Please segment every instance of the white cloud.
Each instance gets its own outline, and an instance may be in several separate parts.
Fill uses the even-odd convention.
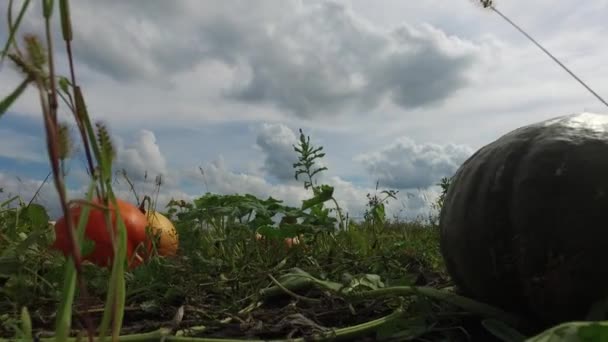
[[[133,142],[126,147],[122,145],[122,140],[119,140],[116,154],[117,158],[115,166],[117,170],[125,169],[129,176],[136,180],[143,180],[145,175],[153,179],[155,176],[166,176],[168,172],[165,158],[161,152],[156,140],[155,134],[147,130],[140,130]]]
[[[427,188],[436,184],[443,177],[450,177],[457,169],[473,152],[468,146],[449,144],[445,145],[433,144],[419,144],[406,137],[402,137],[391,145],[384,148],[380,151],[357,156],[356,160],[362,163],[372,176],[378,179],[381,185],[393,188],[404,189]]]
[[[184,84],[178,80],[200,66],[212,62],[219,62],[229,69],[219,98],[224,101],[269,106],[303,117],[315,117],[338,114],[344,111],[365,108],[371,109],[388,97],[405,109],[437,104],[468,83],[467,72],[474,63],[478,52],[474,43],[453,38],[428,25],[418,28],[403,24],[393,30],[380,30],[344,5],[331,1],[308,2],[290,1],[265,1],[253,3],[230,0],[219,2],[195,2],[181,1],[170,6],[154,3],[142,11],[140,6],[111,1],[102,4],[83,0],[72,6],[74,26],[74,50],[78,64],[112,79],[122,87],[147,85],[148,91],[175,94],[194,84]],[[40,24],[28,16],[24,28],[40,28]],[[235,13],[248,13],[248,16],[235,16]],[[54,35],[60,39],[58,26]]]
[[[263,199],[270,197],[284,201],[285,205],[299,207],[303,200],[310,198],[312,194],[310,190],[305,190],[301,184],[271,184],[262,177],[243,173],[238,173],[227,169],[224,161],[220,158],[203,166],[205,179],[199,170],[187,169],[178,171],[170,176],[181,181],[200,182],[206,182],[211,192],[222,194],[251,194]],[[189,201],[203,195],[202,186],[197,189],[193,187],[186,191],[178,185],[168,184],[162,184],[158,193],[154,181],[134,180],[135,194],[124,180],[119,177],[113,186],[117,196],[136,204],[135,192],[141,201],[144,195],[151,196],[160,210],[164,210],[167,203],[172,199],[182,199]],[[351,218],[361,219],[366,208],[366,194],[375,192],[373,188],[362,188],[336,176],[327,178],[327,184],[335,187],[334,195],[344,212],[348,212]],[[390,218],[394,215],[404,218],[424,216],[429,212],[429,201],[433,200],[433,188],[422,191],[404,191],[398,195],[398,201],[391,200],[387,208],[387,213]],[[34,179],[20,179],[0,172],[0,184],[3,184],[4,192],[0,196],[6,198],[10,195],[18,194],[26,201],[30,200],[42,182]],[[58,200],[57,193],[53,183],[49,182],[42,188],[35,201],[47,207],[52,219],[62,216]],[[84,186],[77,189],[68,189],[69,198],[82,198],[86,190]],[[333,202],[328,202],[327,207],[334,207]],[[430,194],[429,198],[424,197]]]
[[[448,150],[449,144],[469,146],[472,151],[512,129],[544,118],[586,110],[603,113],[600,103],[523,36],[494,13],[478,9],[469,1],[448,2],[437,0],[413,1],[382,0],[316,1],[282,0],[238,1],[150,0],[145,7],[133,2],[83,0],[72,4],[77,72],[93,121],[102,120],[124,138],[117,166],[127,166],[133,176],[165,174],[166,192],[191,196],[205,190],[204,184],[184,185],[186,179],[196,179],[196,163],[224,154],[230,165],[206,166],[210,191],[273,193],[297,202],[306,195],[301,186],[287,182],[295,171],[287,165],[291,136],[289,127],[302,127],[316,145],[324,145],[330,171],[321,175],[324,182],[339,184],[350,208],[357,208],[359,196],[364,204],[367,188],[360,185],[375,182],[351,157],[359,155],[377,175],[400,186],[427,186],[458,165],[460,149]],[[524,27],[604,97],[608,92],[608,67],[605,62],[608,49],[599,43],[608,32],[603,15],[608,5],[605,0],[565,1],[558,6],[547,0],[532,3],[520,1],[498,2],[498,8]],[[30,162],[47,154],[34,136],[21,141],[6,138],[1,134],[0,155],[18,157]],[[31,87],[6,116],[40,120],[40,108],[36,91]],[[0,71],[0,94],[8,94],[20,81],[7,62]],[[39,1],[30,3],[36,10],[26,14],[23,31],[43,33]],[[58,72],[67,74],[59,27],[55,21]],[[251,139],[261,150],[252,152],[250,143],[240,146],[249,134],[243,127],[266,127]],[[422,193],[407,200],[408,211],[423,205]],[[206,125],[207,132],[221,126],[221,134],[192,134]],[[395,148],[394,141],[405,136],[414,141]],[[180,134],[180,130],[190,131],[169,143],[170,134]],[[430,148],[428,158],[414,156]],[[6,17],[6,6],[0,6],[0,17]],[[6,39],[6,30],[0,30],[0,40]],[[70,118],[63,106],[59,115]],[[6,135],[14,133],[11,127],[5,127]],[[423,191],[434,194],[434,187]]]

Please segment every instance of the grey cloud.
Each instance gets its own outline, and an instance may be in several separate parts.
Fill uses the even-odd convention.
[[[474,61],[471,55],[452,55],[457,46],[447,48],[442,45],[442,39],[448,40],[437,33],[432,27],[426,26],[424,30],[418,32],[412,28],[402,27],[392,34],[398,46],[395,51],[384,58],[377,66],[372,67],[374,71],[370,76],[371,82],[376,89],[382,89],[389,93],[396,104],[404,108],[411,107],[418,107],[439,102],[449,96],[468,82],[466,71],[472,66]]]
[[[473,152],[468,146],[449,144],[444,145],[432,144],[418,144],[407,138],[401,138],[391,145],[378,152],[360,155],[355,159],[364,165],[368,172],[378,179],[381,185],[399,189],[426,188],[434,185],[439,182],[442,177],[452,176],[457,169]]]
[[[297,138],[293,131],[285,125],[279,124],[264,124],[260,129],[256,141],[257,146],[262,150],[265,155],[263,169],[266,173],[282,181],[290,181],[294,180],[294,174],[293,163],[297,162],[297,156],[292,145],[297,145]]]
[[[43,145],[43,139],[35,136],[23,134],[16,131],[0,128],[0,157],[8,158],[21,161],[42,163],[47,162],[49,158],[45,155],[46,150],[41,148],[45,145]]]
[[[479,56],[476,46],[450,37],[431,27],[414,28],[404,25],[392,31],[384,31],[359,17],[344,5],[330,1],[301,2],[297,1],[274,1],[246,2],[222,0],[217,2],[181,1],[168,6],[157,0],[140,12],[140,5],[113,1],[108,5],[90,1],[78,2],[73,11],[79,29],[76,34],[74,48],[80,62],[121,82],[154,80],[156,84],[169,84],[176,73],[185,72],[200,63],[217,61],[233,67],[235,83],[224,90],[224,98],[246,103],[273,105],[286,112],[307,118],[335,114],[355,109],[359,112],[372,109],[387,97],[404,109],[438,104],[468,83],[468,72]]]
[[[397,105],[406,109],[437,104],[468,83],[467,73],[475,61],[476,54],[473,48],[440,34],[428,27],[418,30],[404,25],[393,32],[379,31],[368,25],[342,5],[329,2],[324,3],[292,20],[278,25],[273,35],[262,36],[257,49],[244,51],[247,71],[244,83],[236,86],[228,92],[228,96],[241,101],[255,103],[272,103],[285,110],[300,116],[309,117],[347,109],[371,109],[388,94]]]

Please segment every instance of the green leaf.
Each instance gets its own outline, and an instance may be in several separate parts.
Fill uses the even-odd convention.
[[[608,341],[608,322],[604,321],[589,322],[587,321],[575,321],[560,324],[550,328],[532,337],[525,340],[525,342],[576,342],[591,341],[604,342]]]
[[[577,334],[579,338],[580,338],[584,341],[608,341],[608,326],[597,323],[591,323],[585,326],[581,326],[578,330]]]
[[[22,82],[13,92],[3,99],[0,103],[0,117],[2,117],[7,111],[10,107],[23,92],[26,88],[29,82],[29,78],[22,81]]]
[[[30,221],[33,227],[46,227],[50,218],[46,210],[42,205],[32,203],[24,208],[22,215],[24,215],[26,219]]]
[[[69,92],[69,88],[71,84],[69,80],[65,77],[61,76],[58,81],[59,88],[65,93],[68,94]]]
[[[283,275],[277,279],[280,284],[285,288],[289,289],[290,291],[294,292],[302,290],[309,288],[313,285],[313,281],[309,278],[303,277],[299,277],[293,273],[289,273]],[[259,290],[259,294],[264,298],[269,298],[282,295],[285,293],[283,289],[276,285],[275,285]]]
[[[379,328],[376,333],[376,338],[383,340],[413,340],[423,335],[432,329],[428,326],[424,317],[414,317],[412,318],[400,318],[386,323]]]
[[[495,336],[506,342],[522,342],[526,340],[526,336],[523,335],[503,322],[495,319],[486,319],[481,322],[485,329],[487,330]]]
[[[305,271],[297,267],[295,267],[290,270],[290,273],[286,274],[285,277],[289,276],[293,279],[304,279],[310,281],[314,284],[321,287],[335,292],[339,292],[343,288],[342,284],[336,282],[320,280],[320,279],[314,277]]]
[[[312,207],[325,202],[331,199],[333,195],[334,188],[328,185],[323,185],[319,187],[319,191],[313,198],[303,201],[302,210],[305,210]]]
[[[373,216],[375,221],[379,224],[384,224],[386,216],[385,213],[385,207],[383,203],[376,205],[373,210]]]
[[[26,340],[30,341],[33,340],[32,337],[32,325],[31,318],[28,311],[27,307],[22,307],[21,314],[21,322],[23,337],[27,339]]]
[[[283,231],[274,227],[271,225],[263,225],[257,229],[257,233],[265,237],[270,238],[278,239],[287,237]]]

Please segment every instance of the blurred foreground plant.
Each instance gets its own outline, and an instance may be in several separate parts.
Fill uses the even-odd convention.
[[[22,41],[23,47],[18,42],[18,32],[21,21],[30,4],[29,0],[23,2],[16,20],[13,22],[13,0],[8,1],[7,21],[9,35],[0,56],[0,63],[4,63],[7,57],[21,74],[24,80],[13,91],[0,102],[0,117],[6,113],[11,106],[30,85],[37,91],[45,130],[47,150],[55,187],[57,191],[62,211],[66,220],[71,248],[71,254],[65,263],[62,294],[56,319],[55,330],[57,340],[66,340],[71,330],[72,309],[78,284],[81,296],[87,298],[87,287],[82,275],[82,252],[84,237],[84,230],[89,214],[90,206],[85,204],[75,231],[70,208],[72,202],[67,195],[62,163],[70,155],[72,142],[67,134],[67,124],[58,122],[59,97],[72,114],[80,135],[87,161],[88,171],[91,179],[85,201],[79,199],[79,203],[91,203],[93,197],[100,198],[104,212],[106,226],[111,236],[115,256],[109,281],[105,308],[99,332],[102,341],[111,323],[112,337],[118,339],[122,322],[125,294],[124,266],[126,253],[126,235],[124,223],[120,216],[120,212],[116,211],[118,227],[116,235],[111,227],[110,213],[108,209],[111,200],[116,206],[116,200],[111,187],[112,163],[115,153],[107,127],[98,121],[93,125],[87,111],[84,97],[81,87],[77,84],[71,45],[73,34],[68,0],[42,0],[42,19],[44,23],[44,41],[34,34],[25,34]],[[51,19],[57,3],[61,22],[61,30],[65,45],[70,74],[69,78],[57,76],[54,57]],[[91,321],[85,312],[85,321],[89,340],[93,340],[95,330]],[[22,330],[26,338],[31,338],[31,326]],[[25,318],[22,323],[25,327],[29,322]],[[27,310],[23,309],[23,315],[27,318]]]

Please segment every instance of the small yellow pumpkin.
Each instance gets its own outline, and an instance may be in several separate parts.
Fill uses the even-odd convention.
[[[148,211],[146,215],[152,236],[160,236],[157,247],[158,254],[161,256],[171,256],[176,255],[179,244],[179,236],[172,222],[167,217],[156,211]]]

